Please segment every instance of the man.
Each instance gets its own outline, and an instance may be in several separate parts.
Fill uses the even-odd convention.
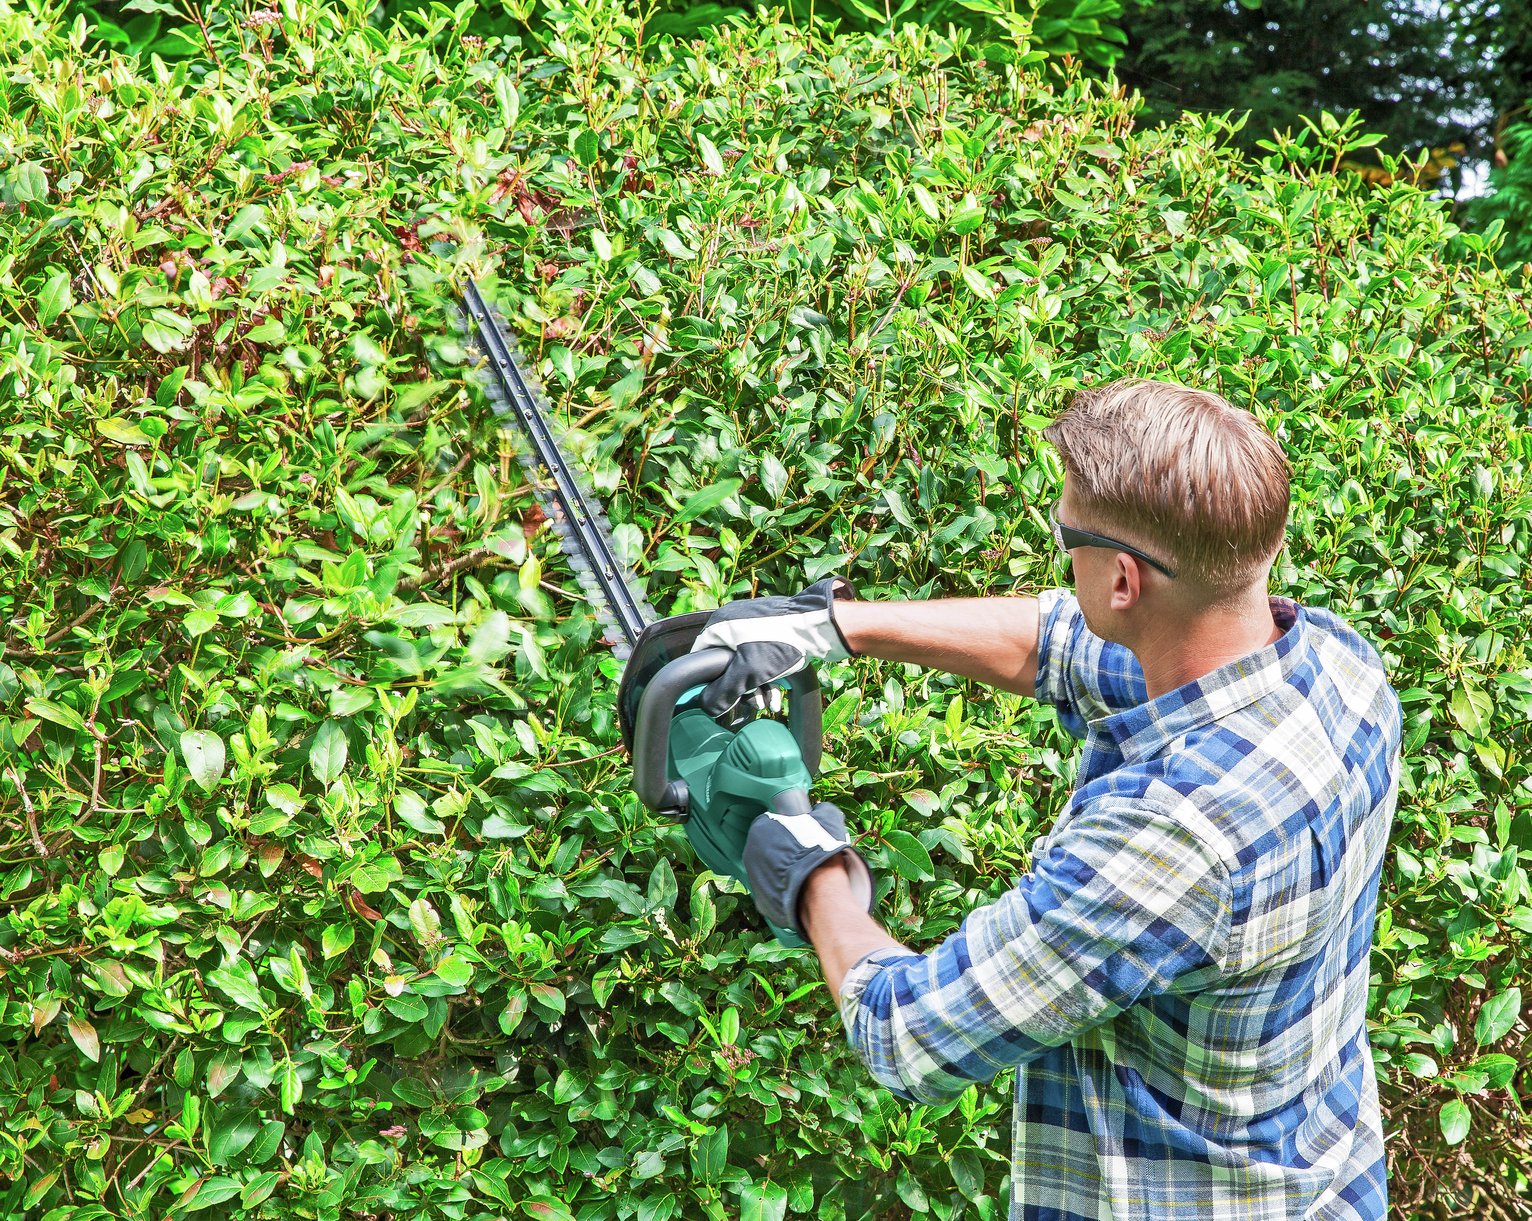
[[[755,819],[741,860],[762,913],[813,942],[852,1045],[877,1081],[903,1098],[935,1104],[1016,1066],[1011,1217],[1030,1220],[1382,1221],[1386,1211],[1385,1163],[1375,1078],[1366,1033],[1369,956],[1380,871],[1396,796],[1401,731],[1399,707],[1374,650],[1332,614],[1266,595],[1269,570],[1284,538],[1290,478],[1283,452],[1253,417],[1212,394],[1140,379],[1084,391],[1044,433],[1061,454],[1066,478],[1052,517],[1056,539],[1074,563],[1074,588],[1021,597],[882,603],[855,600],[844,582],[829,578],[799,595],[733,603],[716,612],[696,647],[726,644],[736,655],[706,695],[718,712],[810,659],[865,655],[933,666],[1048,702],[1084,744],[1076,790],[1033,856],[1033,870],[999,901],[971,912],[957,931],[925,955],[898,944],[870,917],[872,881],[834,806]]]

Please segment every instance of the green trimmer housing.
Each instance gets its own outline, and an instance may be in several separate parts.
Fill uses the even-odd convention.
[[[694,848],[712,871],[748,881],[715,847],[719,841],[741,842],[755,818],[769,809],[784,814],[808,813],[812,805],[808,791],[822,754],[822,707],[817,676],[808,667],[778,683],[788,691],[788,721],[745,713],[724,724],[703,711],[698,700],[702,689],[725,670],[732,653],[723,647],[689,652],[711,612],[698,611],[657,620],[642,632],[625,667],[618,695],[618,711],[624,742],[632,760],[635,792],[651,810],[684,820]],[[801,947],[807,944],[800,936],[767,922],[782,945]]]

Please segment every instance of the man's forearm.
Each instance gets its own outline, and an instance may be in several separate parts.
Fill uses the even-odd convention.
[[[1038,609],[1035,597],[998,596],[985,598],[888,601],[836,600],[833,610],[835,622],[853,652],[888,660],[909,662],[974,679],[1006,691],[1033,696],[1037,665]]]
[[[870,951],[888,947],[915,953],[888,935],[853,897],[849,877],[840,858],[835,858],[816,870],[806,881],[799,905],[800,920],[818,955],[833,997],[838,1002],[844,977],[855,963]]]

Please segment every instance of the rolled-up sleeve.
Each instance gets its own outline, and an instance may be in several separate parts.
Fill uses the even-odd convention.
[[[1167,991],[1184,975],[1226,965],[1233,906],[1228,866],[1207,837],[1192,828],[1195,818],[1118,800],[1076,810],[1032,871],[999,901],[971,911],[955,933],[926,955],[888,948],[866,955],[843,979],[839,1007],[849,1042],[876,1081],[906,1100],[935,1104],[950,1099],[1114,1017],[1139,998]]]

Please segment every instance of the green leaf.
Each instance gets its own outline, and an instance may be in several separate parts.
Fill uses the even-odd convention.
[[[247,342],[259,344],[275,344],[283,342],[286,337],[285,327],[279,319],[269,319],[250,330],[244,337]]]
[[[184,1207],[189,1211],[195,1211],[223,1203],[241,1193],[242,1185],[237,1179],[226,1176],[214,1176],[202,1180],[192,1201]]]
[[[429,813],[425,800],[412,790],[402,789],[395,792],[394,808],[399,817],[407,826],[420,833],[430,835],[441,835],[445,830],[445,823]]]
[[[668,228],[660,227],[654,230],[663,249],[674,258],[684,261],[689,261],[697,256],[697,251],[688,246],[680,239],[678,235]]]
[[[268,1161],[276,1152],[280,1146],[282,1138],[285,1133],[285,1123],[280,1120],[268,1120],[264,1124],[257,1138],[248,1149],[245,1161],[250,1165],[261,1165]]]
[[[425,945],[432,943],[440,937],[440,917],[432,905],[425,897],[421,896],[410,902],[408,913],[411,927],[418,941]]]
[[[977,296],[986,301],[993,300],[995,296],[995,287],[985,275],[977,267],[967,266],[962,269],[962,278],[967,287]]]
[[[740,1193],[740,1221],[784,1221],[788,1196],[784,1186],[768,1181],[748,1185]]]
[[[46,1195],[59,1178],[61,1172],[56,1169],[45,1174],[36,1180],[29,1186],[23,1201],[23,1208],[32,1210]]]
[[[954,234],[960,236],[975,232],[982,224],[985,217],[985,210],[972,193],[968,193],[954,211],[949,223],[949,229]]]
[[[303,808],[304,799],[295,787],[286,783],[276,783],[268,786],[265,791],[264,797],[266,804],[277,810],[290,815],[296,814]]]
[[[473,979],[474,971],[472,965],[459,956],[449,954],[436,965],[435,975],[445,983],[458,987],[466,986]]]
[[[48,178],[42,166],[38,162],[26,161],[16,166],[11,175],[13,198],[19,202],[28,203],[45,201],[48,191]]]
[[[264,1171],[248,1182],[241,1192],[241,1204],[244,1209],[250,1209],[267,1199],[281,1180],[282,1176],[279,1171]]]
[[[883,838],[892,865],[899,874],[909,880],[916,881],[934,877],[933,864],[927,848],[913,835],[898,828],[884,833]]]
[[[563,1203],[553,1197],[545,1195],[538,1195],[521,1201],[521,1209],[524,1214],[535,1221],[575,1221],[574,1216]]]
[[[1439,1111],[1439,1125],[1443,1137],[1450,1146],[1461,1143],[1469,1133],[1471,1124],[1471,1116],[1467,1106],[1461,1099],[1453,1099],[1443,1104]]]
[[[975,1201],[983,1195],[984,1182],[983,1175],[983,1165],[979,1155],[974,1149],[965,1147],[953,1150],[947,1159],[947,1165],[955,1186],[965,1199]]]
[[[1470,1067],[1481,1072],[1487,1077],[1487,1088],[1500,1089],[1508,1086],[1521,1066],[1514,1057],[1499,1053],[1480,1056]]]
[[[392,1089],[395,1097],[407,1105],[422,1109],[429,1108],[435,1104],[435,1099],[425,1084],[415,1077],[403,1077],[393,1083]]]
[[[226,762],[225,745],[219,735],[205,730],[187,730],[180,735],[180,746],[190,777],[206,792],[211,792],[222,777]]]
[[[645,1195],[639,1204],[637,1221],[668,1221],[676,1214],[677,1200],[674,1192],[666,1192],[659,1195]]]
[[[920,210],[933,221],[939,222],[941,218],[941,210],[939,205],[926,187],[919,183],[914,183],[911,187],[911,192]]]
[[[1483,1004],[1479,1012],[1474,1029],[1475,1040],[1480,1047],[1499,1041],[1506,1036],[1514,1026],[1520,1014],[1522,993],[1520,987],[1511,987]]]
[[[159,408],[168,408],[175,405],[176,395],[181,394],[181,389],[187,379],[187,366],[179,365],[167,373],[155,389],[155,405]]]
[[[47,327],[65,311],[73,306],[73,298],[70,274],[66,271],[59,271],[49,278],[37,299],[37,318],[40,326]]]
[[[667,910],[673,909],[678,899],[678,886],[672,867],[667,859],[661,857],[652,870],[648,883],[646,896],[649,903],[655,907]]]
[[[580,1073],[566,1069],[560,1072],[554,1083],[553,1098],[554,1105],[563,1106],[583,1095],[588,1088],[588,1083]]]
[[[1454,718],[1470,737],[1480,737],[1493,714],[1493,703],[1489,695],[1483,689],[1465,681],[1454,688],[1450,700],[1450,707]]]
[[[389,855],[381,854],[354,866],[349,876],[351,883],[361,892],[366,894],[383,892],[392,884],[402,879],[403,875],[402,870],[396,859]]]
[[[612,408],[616,411],[621,411],[630,405],[643,389],[645,382],[645,373],[642,367],[633,369],[613,384],[609,389]],[[627,559],[628,563],[636,562],[637,556]],[[622,527],[614,526],[614,531]]]
[[[228,1167],[238,1155],[250,1145],[260,1131],[263,1122],[258,1112],[248,1106],[216,1111],[206,1122],[208,1157],[215,1166]]]
[[[24,705],[29,714],[77,732],[86,732],[86,725],[82,716],[74,709],[55,701],[41,698],[28,698]]]
[[[515,128],[520,111],[520,99],[515,80],[511,74],[506,72],[497,72],[494,77],[494,91],[500,107],[501,123],[508,132]]]
[[[166,310],[158,309],[143,323],[142,332],[143,339],[157,352],[166,354],[185,348],[188,344],[192,327],[182,319]]]
[[[655,273],[641,264],[634,262],[629,265],[629,273],[635,287],[646,297],[651,297],[662,293],[663,284]]]
[[[542,1013],[553,1019],[561,1018],[567,1012],[567,999],[561,989],[551,984],[533,983],[527,988],[533,1005]]]
[[[934,793],[926,789],[914,789],[903,793],[902,798],[909,806],[926,818],[934,818],[941,812],[940,798]]]
[[[183,619],[183,625],[188,635],[193,638],[199,637],[217,625],[219,617],[215,610],[208,608],[197,608],[190,611]]]
[[[333,783],[344,771],[348,755],[348,747],[346,735],[340,724],[334,720],[326,720],[321,726],[310,748],[308,762],[311,772],[320,783],[327,786]]]
[[[242,1064],[242,1052],[238,1047],[222,1049],[214,1054],[208,1065],[206,1077],[209,1098],[216,1098],[238,1077]]]
[[[241,1007],[263,1015],[265,1008],[253,966],[247,959],[240,957],[225,965],[209,971],[206,976],[208,983],[222,991]]]
[[[697,132],[697,139],[704,165],[710,174],[721,177],[726,172],[723,160],[716,146],[703,133]]]
[[[692,1168],[697,1178],[706,1183],[719,1183],[727,1164],[729,1144],[728,1126],[721,1124],[710,1133],[699,1139],[691,1154]]]
[[[100,1042],[95,1028],[89,1020],[81,1016],[75,1016],[70,1018],[67,1024],[67,1030],[72,1040],[83,1055],[93,1062],[100,1062]]]
[[[349,924],[330,924],[322,931],[321,944],[323,957],[327,960],[343,953],[353,944],[356,930]]]
[[[302,1081],[295,1065],[290,1058],[284,1061],[279,1073],[279,1104],[284,1113],[292,1114],[303,1093]]]
[[[691,496],[675,519],[673,524],[680,524],[694,519],[716,508],[737,493],[742,485],[742,479],[730,478],[702,489]]]
[[[915,1216],[929,1212],[930,1202],[924,1189],[907,1167],[900,1169],[896,1181],[896,1192]]]
[[[1405,1068],[1415,1076],[1425,1079],[1437,1076],[1439,1072],[1439,1066],[1436,1060],[1429,1056],[1421,1053],[1407,1053],[1402,1059]]]
[[[514,1208],[516,1203],[505,1180],[499,1176],[474,1168],[469,1171],[470,1178],[481,1193],[510,1208]]]
[[[496,610],[489,613],[474,631],[465,653],[471,662],[486,663],[498,661],[511,650],[511,624],[509,616],[503,611]]]

